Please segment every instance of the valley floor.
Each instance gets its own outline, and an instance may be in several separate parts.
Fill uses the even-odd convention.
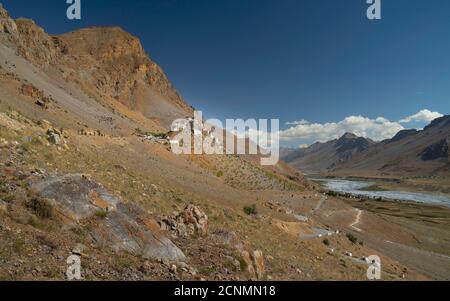
[[[1,113],[0,136],[2,140],[0,167],[1,178],[0,277],[4,279],[65,279],[66,259],[79,243],[85,247],[82,258],[85,279],[99,280],[178,279],[235,279],[310,280],[366,280],[367,265],[359,259],[378,253],[383,260],[383,280],[420,279],[441,279],[449,276],[427,274],[372,246],[369,237],[376,237],[402,244],[410,244],[414,235],[404,226],[364,210],[358,223],[354,224],[356,213],[353,205],[341,200],[324,196],[302,182],[295,185],[286,180],[285,188],[259,188],[271,183],[277,187],[278,176],[268,176],[266,172],[259,174],[244,162],[218,158],[208,158],[208,162],[214,162],[226,172],[220,178],[213,169],[208,169],[195,158],[173,156],[162,144],[140,140],[135,137],[85,136],[71,130],[64,131],[65,146],[48,144],[47,130],[16,113]],[[43,176],[86,173],[120,198],[138,205],[160,222],[167,216],[174,216],[174,211],[182,212],[186,205],[194,204],[209,216],[208,237],[195,236],[187,237],[168,235],[187,257],[185,263],[154,260],[98,245],[90,233],[105,217],[97,213],[90,222],[71,226],[58,219],[44,217],[27,205],[30,197],[28,186],[37,173]],[[239,240],[250,249],[263,253],[259,276],[240,250],[232,240]],[[230,175],[225,171],[233,169],[234,164],[246,173],[247,168],[252,177],[236,174]],[[349,239],[354,231],[352,224],[363,231],[356,241]],[[380,225],[375,234],[369,225],[374,222]],[[246,208],[255,203],[256,212],[250,214]],[[385,236],[386,233],[401,233],[395,237]]]

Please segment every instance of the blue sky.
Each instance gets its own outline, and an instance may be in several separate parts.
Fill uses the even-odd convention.
[[[210,118],[279,118],[284,128],[290,128],[291,138],[284,139],[291,146],[332,138],[323,133],[335,129],[352,130],[351,122],[345,122],[349,116],[361,116],[369,126],[361,133],[375,139],[382,139],[401,127],[422,127],[431,118],[439,115],[426,113],[415,123],[397,122],[424,109],[448,115],[450,108],[450,0],[382,0],[382,21],[370,21],[366,18],[367,0],[133,0],[82,0],[82,21],[68,21],[65,15],[66,7],[65,0],[2,0],[4,5],[13,17],[30,17],[50,33],[55,34],[93,25],[117,25],[139,37],[151,58],[161,65],[171,80],[187,101]],[[288,125],[284,123],[305,120],[311,124]]]

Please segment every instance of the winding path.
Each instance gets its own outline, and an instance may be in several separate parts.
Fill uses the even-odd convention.
[[[362,231],[360,228],[356,227],[360,222],[361,220],[361,218],[363,211],[359,209],[355,209],[357,210],[357,214],[353,223],[349,225],[351,226],[350,227],[359,232],[363,232]]]
[[[320,200],[315,208],[311,210],[311,214],[315,213],[316,211],[320,210],[320,209],[323,204],[327,199],[327,197],[323,196]]]

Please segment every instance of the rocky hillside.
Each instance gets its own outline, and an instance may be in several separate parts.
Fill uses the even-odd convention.
[[[146,117],[159,119],[164,127],[168,128],[172,119],[183,118],[192,114],[192,109],[184,101],[169,81],[161,68],[150,59],[137,38],[117,27],[93,27],[57,36],[50,36],[30,19],[22,19],[12,20],[6,11],[2,8],[0,25],[1,39],[7,44],[16,50],[19,55],[40,68],[51,72],[78,86],[87,94],[103,104],[118,102],[131,110],[140,112]]]
[[[347,133],[338,139],[324,143],[317,143],[307,148],[298,150],[289,153],[285,156],[281,158],[286,162],[302,171],[310,173],[317,173],[333,169],[340,164],[350,161],[356,154],[363,152],[371,147],[375,143],[369,139],[362,138],[350,133]]]

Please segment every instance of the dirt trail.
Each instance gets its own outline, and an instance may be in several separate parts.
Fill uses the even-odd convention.
[[[311,214],[312,214],[318,211],[327,199],[327,197],[323,196],[320,200],[315,208],[311,210]]]
[[[350,227],[359,232],[363,232],[362,231],[360,228],[356,227],[360,222],[361,220],[361,218],[363,211],[359,209],[356,209],[357,213],[357,214],[353,223],[349,225],[351,226]]]

